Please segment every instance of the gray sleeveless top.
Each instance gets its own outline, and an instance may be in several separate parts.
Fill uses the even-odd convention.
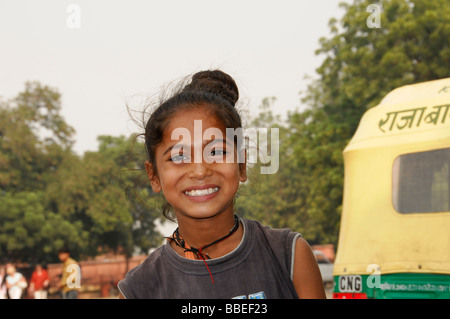
[[[232,298],[247,299],[255,299],[298,298],[292,281],[295,243],[300,234],[287,229],[275,229],[265,226],[254,220],[241,219],[244,229],[244,234],[240,244],[230,253],[219,258],[206,260],[210,273],[203,260],[191,260],[183,257],[174,251],[168,242],[157,249],[149,255],[143,263],[129,271],[123,280],[118,283],[118,287],[124,298],[209,299],[227,299]]]

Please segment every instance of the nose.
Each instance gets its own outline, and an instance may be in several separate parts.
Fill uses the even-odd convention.
[[[212,175],[212,172],[210,168],[208,163],[207,163],[203,161],[200,163],[191,163],[190,166],[189,178],[201,179],[204,179]]]

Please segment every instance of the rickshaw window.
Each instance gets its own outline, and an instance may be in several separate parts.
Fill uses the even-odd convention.
[[[440,212],[450,212],[450,148],[400,155],[396,158],[393,165],[393,205],[397,212],[405,214],[415,213]]]

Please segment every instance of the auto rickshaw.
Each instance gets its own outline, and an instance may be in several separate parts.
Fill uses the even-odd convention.
[[[333,272],[335,286],[332,298],[450,298],[450,78],[403,86],[392,91],[376,106],[368,110],[362,118],[357,130],[343,152],[345,168],[343,206],[337,251]]]

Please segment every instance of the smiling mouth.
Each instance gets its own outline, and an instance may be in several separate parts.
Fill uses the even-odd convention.
[[[212,188],[200,189],[188,191],[184,191],[184,194],[191,197],[196,197],[209,195],[215,193],[219,190],[219,187],[210,187]]]

